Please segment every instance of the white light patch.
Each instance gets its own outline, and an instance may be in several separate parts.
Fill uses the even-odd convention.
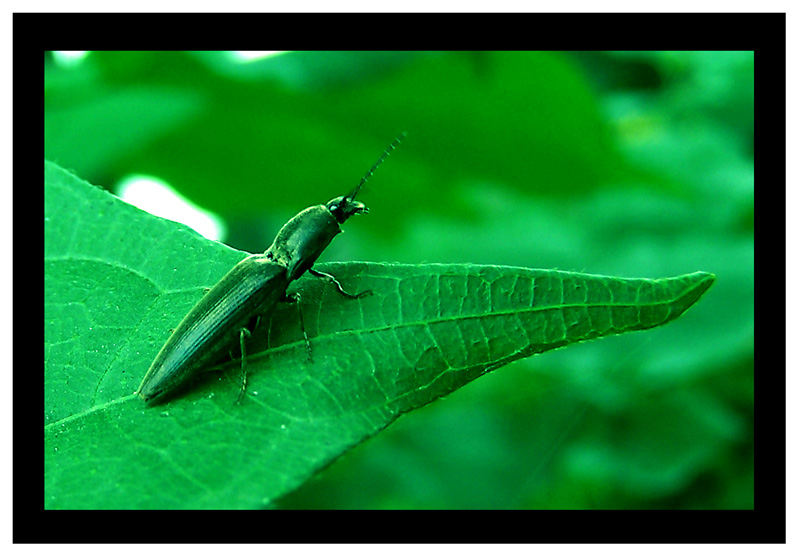
[[[85,57],[89,54],[90,51],[53,51],[52,54],[56,64],[62,67],[73,67],[81,63]]]
[[[143,175],[130,175],[119,182],[116,188],[117,195],[125,201],[155,215],[185,224],[206,238],[217,241],[222,241],[227,234],[227,228],[224,221],[218,216],[196,205],[175,191],[166,183],[154,177]]]
[[[265,58],[272,57],[284,54],[289,51],[229,51],[233,62],[244,63],[257,61]]]

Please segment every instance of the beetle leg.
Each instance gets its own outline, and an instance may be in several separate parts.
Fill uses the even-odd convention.
[[[301,328],[307,348],[307,361],[313,361],[311,346],[306,331],[301,302],[301,298],[299,293],[295,293],[291,294],[286,294],[283,301],[296,303],[298,310]]]
[[[320,272],[309,267],[309,272],[313,275],[317,277],[324,278],[332,282],[340,293],[348,298],[353,299],[357,299],[372,293],[370,290],[366,290],[354,295],[346,292],[336,278],[329,274],[324,272]]]
[[[261,314],[251,317],[245,327],[250,333],[254,332],[259,326],[261,318]]]
[[[251,335],[249,330],[243,326],[240,331],[240,338],[241,360],[242,383],[241,388],[239,395],[237,399],[237,403],[241,403],[242,397],[246,390],[246,374],[245,363],[246,359],[245,344],[245,339]]]

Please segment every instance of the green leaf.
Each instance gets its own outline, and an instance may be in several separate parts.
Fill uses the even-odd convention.
[[[349,292],[370,289],[373,294],[357,300],[344,299],[330,283],[308,276],[295,283],[314,359],[308,360],[296,305],[281,305],[255,329],[248,353],[248,392],[242,405],[235,404],[240,384],[238,361],[203,375],[180,396],[162,405],[146,406],[133,394],[157,351],[192,305],[245,254],[204,239],[184,226],[148,215],[46,161],[45,166],[45,508],[258,508],[293,490],[346,451],[386,427],[401,414],[424,405],[511,361],[580,341],[658,326],[677,318],[711,286],[715,276],[700,272],[669,279],[628,279],[502,266],[357,263],[319,264],[319,269],[334,274]]]

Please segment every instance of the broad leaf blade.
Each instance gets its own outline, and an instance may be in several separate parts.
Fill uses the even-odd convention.
[[[305,300],[312,293],[315,308],[321,306],[310,334],[314,348],[315,363],[304,368],[303,374],[319,374],[315,379],[347,400],[368,394],[367,407],[378,401],[395,415],[425,405],[487,372],[521,358],[585,340],[658,326],[677,318],[715,282],[712,274],[700,272],[669,279],[625,279],[584,274],[501,266],[455,265],[409,265],[366,263],[329,264],[323,268],[359,290],[369,289],[375,294],[357,301],[320,301],[315,288],[301,282]],[[340,307],[360,305],[360,312],[341,311]],[[330,370],[347,370],[344,378],[324,372]],[[333,289],[325,289],[325,297],[337,297]],[[275,319],[284,322],[289,318],[279,314]]]
[[[314,358],[308,361],[296,305],[281,306],[255,329],[248,355],[248,395],[242,405],[235,405],[239,384],[238,361],[202,376],[181,395],[163,405],[147,407],[133,393],[153,357],[184,314],[244,254],[205,240],[180,225],[152,217],[91,186],[50,163],[45,165],[45,348],[45,504],[47,508],[250,508],[262,506],[294,489],[348,449],[386,427],[400,414],[424,405],[513,360],[587,339],[653,327],[676,318],[697,300],[714,281],[713,274],[699,273],[664,280],[626,279],[498,266],[347,263],[318,266],[335,275],[349,292],[370,289],[373,294],[354,301],[343,297],[327,282],[305,277],[292,287],[302,294],[301,307]]]

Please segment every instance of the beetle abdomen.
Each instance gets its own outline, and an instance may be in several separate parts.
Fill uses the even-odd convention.
[[[146,375],[138,391],[141,398],[148,401],[164,396],[182,384],[196,372],[213,364],[227,350],[251,317],[269,311],[284,294],[289,282],[284,267],[259,254],[248,257],[240,262],[197,303],[181,322],[157,355]]]

